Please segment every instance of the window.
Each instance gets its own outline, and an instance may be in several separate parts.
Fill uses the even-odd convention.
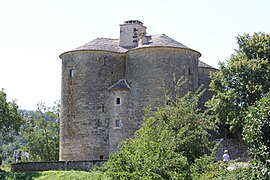
[[[105,112],[105,108],[103,103],[102,106],[102,112]]]
[[[74,69],[70,69],[69,71],[69,75],[70,77],[74,77]]]
[[[135,32],[139,30],[136,28],[133,29],[134,33]]]
[[[121,104],[121,100],[120,97],[117,97],[116,100],[116,105],[120,105]]]
[[[133,40],[133,43],[137,43],[138,41],[137,40]]]
[[[191,68],[188,69],[188,74],[191,75]]]
[[[102,155],[100,155],[100,160],[103,160],[104,158],[104,156]]]
[[[120,128],[121,124],[120,126],[120,121],[121,120],[117,119],[115,121],[115,126],[116,128]]]

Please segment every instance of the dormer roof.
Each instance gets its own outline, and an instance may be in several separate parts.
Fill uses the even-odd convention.
[[[130,90],[130,86],[128,84],[125,79],[122,79],[120,80],[114,84],[110,87],[107,89],[110,91],[125,90]]]

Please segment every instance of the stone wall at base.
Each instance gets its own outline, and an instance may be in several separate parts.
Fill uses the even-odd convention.
[[[12,164],[11,167],[11,171],[14,172],[20,172],[39,171],[59,170],[71,170],[90,171],[95,166],[101,166],[107,160],[96,160],[92,161],[68,161],[48,162],[27,162]]]

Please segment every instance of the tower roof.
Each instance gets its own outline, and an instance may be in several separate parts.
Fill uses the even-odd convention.
[[[80,50],[100,50],[107,51],[120,52],[125,52],[128,50],[120,46],[119,45],[119,39],[101,38],[97,38],[79,47],[74,49],[73,51]]]
[[[193,50],[188,47],[180,43],[164,34],[160,34],[158,35],[148,36],[152,39],[147,43],[145,44],[140,47],[130,48],[132,49],[125,48],[120,46],[119,43],[119,39],[101,38],[97,38],[83,45],[78,47],[71,51],[84,50],[93,50],[110,51],[120,53],[124,53],[130,50],[135,49],[150,47],[172,47],[184,49]]]
[[[199,60],[198,63],[198,67],[201,68],[208,68],[217,69]]]
[[[137,49],[151,47],[169,47],[185,49],[190,50],[196,52],[200,56],[199,52],[194,50],[175,40],[164,34],[157,34],[159,35],[145,36],[146,39],[147,37],[147,41],[144,41],[141,45],[134,47],[135,46],[125,47],[120,46],[120,41],[119,39],[101,38],[97,38],[79,47],[72,50],[70,51],[90,50],[105,51],[109,51],[119,53],[124,53],[134,49]],[[139,24],[143,26],[142,22],[138,20],[128,20],[130,21],[125,21],[123,25],[131,24]],[[69,52],[68,50],[66,53]]]

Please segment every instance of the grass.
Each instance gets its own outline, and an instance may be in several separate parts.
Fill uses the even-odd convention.
[[[50,180],[107,180],[110,178],[105,177],[105,175],[103,173],[97,172],[73,171],[44,171],[40,172],[0,172],[0,179],[3,180]]]

